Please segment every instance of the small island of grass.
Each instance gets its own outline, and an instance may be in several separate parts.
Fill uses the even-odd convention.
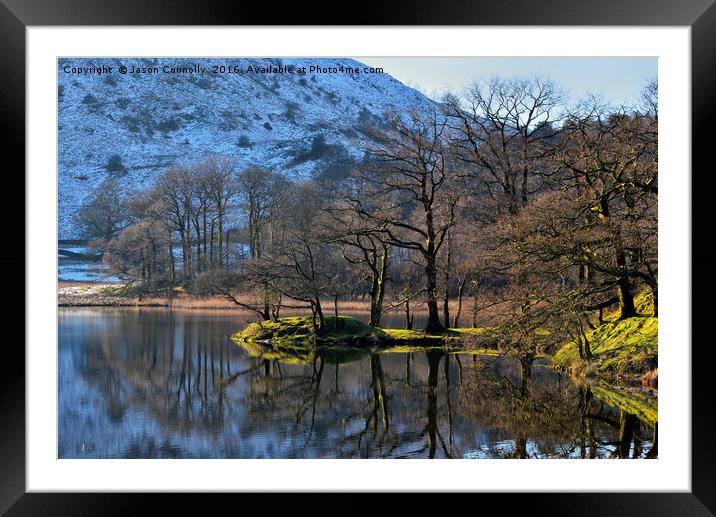
[[[491,328],[465,328],[447,329],[440,334],[432,335],[420,330],[393,329],[372,327],[350,316],[326,317],[323,326],[317,330],[310,316],[298,316],[251,323],[243,330],[234,335],[233,339],[238,342],[249,342],[269,344],[278,349],[288,349],[333,348],[337,347],[348,348],[376,348],[387,349],[393,347],[414,347],[418,348],[443,347],[463,347],[468,341],[470,350],[487,350],[494,347],[494,339]]]

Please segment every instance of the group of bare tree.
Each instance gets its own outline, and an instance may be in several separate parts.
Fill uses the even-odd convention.
[[[462,324],[464,299],[470,299],[471,325],[478,325],[478,313],[496,314],[506,339],[524,348],[529,359],[546,347],[540,328],[583,341],[587,329],[609,309],[628,317],[638,313],[634,298],[641,288],[650,290],[657,314],[657,90],[654,82],[645,89],[642,106],[614,108],[592,99],[570,108],[561,90],[552,82],[534,78],[489,81],[475,85],[460,96],[448,96],[430,112],[387,113],[381,125],[370,128],[371,144],[351,172],[336,181],[291,180],[276,172],[253,166],[241,168],[233,159],[213,156],[189,167],[175,166],[161,174],[150,190],[125,195],[113,180],[103,183],[78,215],[89,236],[98,239],[112,270],[135,284],[159,289],[183,286],[200,294],[221,293],[265,319],[276,318],[283,307],[304,306],[311,308],[317,330],[324,326],[324,305],[331,300],[337,316],[339,298],[363,296],[370,300],[370,325],[379,326],[386,308],[404,307],[407,327],[412,329],[415,305],[424,303],[428,311],[424,329],[431,334]],[[587,342],[582,352],[590,356]]]

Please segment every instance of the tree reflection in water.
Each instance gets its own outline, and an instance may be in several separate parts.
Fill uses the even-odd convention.
[[[524,369],[517,360],[449,354],[441,350],[407,353],[372,353],[357,350],[309,352],[301,349],[282,353],[259,347],[240,348],[228,338],[242,323],[232,314],[181,313],[168,311],[76,310],[60,311],[59,457],[226,457],[413,458],[656,457],[655,422],[649,423],[600,401],[589,387],[580,387],[558,374],[539,365]]]

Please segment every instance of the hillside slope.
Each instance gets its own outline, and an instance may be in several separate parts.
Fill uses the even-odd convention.
[[[340,66],[363,69],[365,65],[349,59],[113,59],[60,59],[58,65],[58,125],[59,239],[81,238],[72,217],[88,193],[110,174],[118,177],[129,189],[148,185],[158,172],[173,164],[194,162],[212,153],[234,156],[242,166],[258,164],[295,177],[338,173],[363,155],[362,149],[369,143],[368,129],[378,124],[387,110],[431,109],[435,102],[384,73],[276,73],[246,72],[250,66],[255,70],[271,66]],[[65,70],[103,65],[114,67],[111,74],[74,74]],[[198,64],[207,69],[204,73],[163,73],[163,66],[192,68]],[[120,64],[128,67],[159,67],[160,73],[117,73]],[[211,73],[213,65],[237,67],[244,73]]]

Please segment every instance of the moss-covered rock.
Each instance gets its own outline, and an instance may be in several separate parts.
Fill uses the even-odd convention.
[[[568,343],[555,354],[552,362],[555,367],[569,371],[574,374],[587,375],[595,374],[601,377],[615,380],[634,381],[640,379],[643,375],[657,367],[658,359],[658,318],[638,316],[604,323],[587,335],[592,353],[591,362],[579,357],[578,345],[574,342]]]

